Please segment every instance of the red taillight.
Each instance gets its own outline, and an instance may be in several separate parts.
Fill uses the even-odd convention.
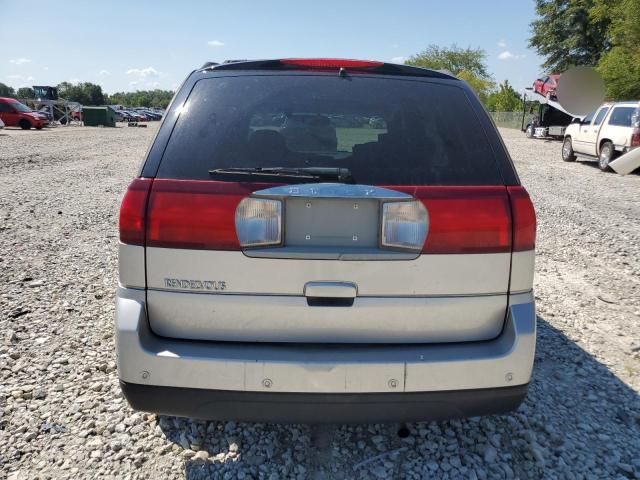
[[[395,187],[413,195],[424,203],[429,215],[429,224],[427,236],[422,253],[431,254],[474,253],[495,253],[511,251],[511,219],[508,195],[504,187],[483,186],[473,187],[416,187],[415,190]]]
[[[241,200],[267,185],[257,184],[186,180],[137,179],[130,185],[122,205],[120,217],[120,237],[122,242],[156,247],[175,248],[232,250],[241,250],[236,231],[236,209]],[[390,188],[409,193],[424,204],[428,212],[428,235],[421,253],[428,254],[477,253],[494,253],[529,250],[535,246],[535,213],[526,190],[521,187],[482,186],[474,187],[404,187],[394,186]]]
[[[291,58],[279,60],[283,64],[314,68],[352,68],[357,69],[378,67],[384,65],[384,62],[360,60],[346,59],[320,58],[307,59],[302,58]]]
[[[535,249],[536,225],[536,217],[534,208],[529,196],[524,187],[518,186],[508,187],[513,219],[513,251],[523,251]]]
[[[120,241],[126,244],[144,245],[145,241],[145,214],[149,190],[153,182],[153,179],[145,178],[136,178],[130,184],[121,203],[119,218],[119,227]]]
[[[632,132],[630,146],[635,147],[640,146],[640,128],[634,128]]]
[[[241,200],[259,188],[248,184],[209,181],[171,180],[158,179],[154,181],[149,200],[148,212],[146,246],[153,247],[230,250],[241,250],[236,233],[235,222],[236,208]]]

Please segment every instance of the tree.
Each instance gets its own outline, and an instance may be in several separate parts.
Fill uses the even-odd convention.
[[[502,84],[500,84],[498,90],[490,93],[486,102],[486,106],[489,111],[498,112],[505,112],[522,111],[522,98],[514,88],[509,83],[506,79]]]
[[[18,98],[25,99],[33,99],[35,95],[34,91],[32,88],[28,87],[22,87],[24,88],[19,88],[16,93],[16,97]]]
[[[602,56],[597,67],[605,82],[608,98],[619,100],[640,99],[640,0],[596,0],[596,4],[592,10],[592,17],[597,21],[610,21],[608,35],[613,47]]]
[[[591,13],[598,1],[609,1],[607,0],[536,0],[536,11],[539,17],[530,23],[534,34],[529,40],[529,46],[535,48],[540,55],[546,58],[542,67],[550,71],[560,73],[573,66],[595,66],[603,54],[611,48],[608,33],[610,18],[603,16],[595,16]]]
[[[105,102],[113,104],[123,105],[131,107],[143,107],[166,108],[173,97],[174,91],[154,89],[156,90],[129,92],[119,92],[109,95]]]
[[[474,49],[469,47],[465,49],[459,48],[455,44],[447,48],[434,45],[430,45],[421,53],[411,56],[405,63],[409,65],[413,65],[438,70],[447,70],[457,76],[464,71],[472,73],[476,77],[487,80],[491,79],[485,64],[486,58],[486,52],[481,49]]]
[[[0,96],[3,97],[15,97],[15,93],[14,88],[0,82]]]
[[[83,105],[105,105],[105,98],[101,86],[88,82],[79,83],[75,85],[68,82],[62,82],[57,86],[60,97],[70,101],[81,103]]]
[[[485,63],[486,59],[486,52],[481,49],[474,49],[470,47],[463,49],[454,44],[450,47],[441,47],[434,45],[430,45],[421,53],[412,56],[404,63],[411,65],[438,70],[447,70],[458,77],[466,81],[476,92],[484,103],[494,85],[491,75],[489,74]]]

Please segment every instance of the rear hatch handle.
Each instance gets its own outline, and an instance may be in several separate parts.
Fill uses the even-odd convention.
[[[304,290],[304,294],[307,300],[308,306],[321,306],[344,307],[351,307],[357,294],[357,285],[351,282],[325,281],[313,281],[305,283]]]

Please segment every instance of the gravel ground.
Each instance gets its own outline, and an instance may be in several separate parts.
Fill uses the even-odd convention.
[[[380,425],[340,426],[284,426],[196,421],[132,412],[120,394],[114,360],[113,321],[117,257],[116,213],[122,192],[135,172],[156,127],[144,129],[60,128],[43,132],[8,130],[0,134],[0,355],[0,477],[15,479],[56,478],[233,478],[245,479],[400,478],[640,478],[640,174],[623,177],[599,172],[591,163],[562,163],[559,143],[527,139],[514,129],[501,131],[536,205],[539,222],[536,292],[539,317],[539,337],[534,376],[526,403],[514,414],[439,423],[410,424],[410,436],[400,439],[396,427]]]

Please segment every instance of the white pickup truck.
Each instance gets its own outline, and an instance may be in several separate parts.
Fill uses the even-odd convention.
[[[590,159],[597,159],[599,168],[604,171],[608,171],[610,162],[620,155],[640,145],[640,101],[629,101],[625,102],[610,102],[604,104],[581,120],[576,117],[568,127],[565,132],[561,158],[565,161],[575,161],[578,156]]]

